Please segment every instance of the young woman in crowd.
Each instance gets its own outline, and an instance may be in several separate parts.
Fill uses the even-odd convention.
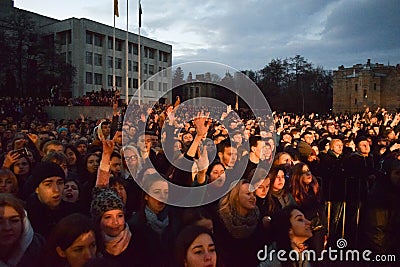
[[[79,202],[80,198],[80,188],[81,188],[80,184],[78,180],[74,179],[67,178],[64,184],[64,189],[62,195],[62,199],[67,202],[76,203],[81,203]]]
[[[285,174],[285,169],[282,167],[272,167],[269,172],[268,176],[270,179],[270,189],[267,196],[267,201],[268,213],[272,221],[275,214],[286,206],[293,205],[296,203],[293,197],[289,191],[286,183]]]
[[[169,255],[172,253],[170,245],[173,241],[177,234],[178,230],[177,216],[170,207],[165,204],[168,198],[168,184],[165,178],[157,173],[144,175],[143,188],[144,189],[141,208],[137,213],[135,213],[129,221],[129,225],[133,232],[140,232],[147,239],[143,242],[142,247],[145,251],[145,254],[149,254],[153,251],[157,251],[159,256],[148,259],[148,266],[169,266],[170,262]]]
[[[313,237],[309,240],[310,247],[318,253],[321,253],[324,247],[325,236],[327,232],[327,223],[325,213],[325,206],[322,200],[320,187],[316,177],[312,175],[308,165],[304,163],[300,162],[292,168],[290,191],[299,207],[304,213],[305,217],[311,221],[313,233]]]
[[[78,175],[78,171],[79,167],[82,163],[81,161],[82,161],[81,155],[76,148],[76,147],[71,144],[66,144],[65,147],[65,154],[67,157],[67,166],[69,173],[73,173],[76,175]]]
[[[20,196],[24,198],[29,197],[21,194],[23,194],[23,189],[25,185],[29,179],[28,179],[32,172],[32,166],[30,160],[29,162],[29,158],[24,156],[19,159],[14,163],[11,165],[10,169],[15,175],[17,177],[20,195]]]
[[[1,168],[0,171],[0,193],[9,193],[14,195],[17,196],[18,192],[18,182],[16,177],[12,171],[6,168]]]
[[[93,190],[93,197],[90,210],[93,219],[99,228],[102,239],[101,241],[104,248],[100,251],[104,257],[111,259],[115,261],[122,266],[145,266],[148,259],[142,249],[143,245],[136,241],[141,233],[131,231],[129,226],[125,220],[125,207],[120,197],[109,186],[109,182],[110,176],[109,172],[110,164],[110,157],[114,148],[114,143],[110,140],[102,140],[103,146],[103,153],[95,186]]]
[[[84,215],[76,213],[65,217],[57,223],[48,239],[48,240],[43,258],[43,265],[50,267],[60,266],[77,267],[81,267],[85,265],[85,263],[92,259],[97,257],[98,239],[96,235],[96,228],[91,219]]]
[[[179,234],[176,241],[175,250],[176,264],[173,266],[180,267],[197,267],[204,266],[211,267],[222,266],[217,264],[218,260],[216,246],[213,239],[212,233],[206,228],[196,225],[190,225],[182,230]]]
[[[256,198],[249,182],[241,179],[232,189],[231,191],[220,200],[219,209],[217,216],[214,221],[214,230],[216,243],[220,249],[219,254],[224,262],[228,266],[256,266],[258,262],[255,256],[259,248],[264,246],[265,242],[265,236],[259,234],[262,228],[259,218],[259,211],[256,202]]]
[[[21,201],[12,194],[4,193],[0,193],[0,266],[16,266],[21,267],[36,266],[40,266],[39,262],[41,253],[45,243],[45,240],[40,235],[35,234],[24,209]]]
[[[273,254],[272,260],[269,255],[264,253],[259,253],[258,256],[261,261],[258,267],[264,267],[297,266],[307,267],[311,266],[307,259],[302,260],[301,254],[307,247],[306,241],[312,237],[311,223],[297,207],[293,206],[286,206],[283,210],[279,211],[272,222],[272,226],[276,237],[274,247],[275,251],[282,250],[287,251],[284,255],[288,261],[281,261],[276,257],[277,253]],[[299,254],[299,261],[291,261],[289,254],[294,255]],[[270,248],[269,250],[264,252],[270,252]],[[291,252],[294,249],[295,253]]]
[[[80,193],[83,206],[85,212],[89,211],[90,202],[92,198],[92,190],[96,183],[97,171],[99,167],[100,157],[97,153],[91,153],[86,155],[83,165],[79,172],[79,178],[82,186],[81,195]]]

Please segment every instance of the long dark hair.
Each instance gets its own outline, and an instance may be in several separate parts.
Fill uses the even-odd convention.
[[[203,227],[195,225],[190,225],[183,229],[179,234],[176,240],[175,245],[175,253],[176,265],[174,266],[180,267],[184,267],[186,258],[187,252],[190,246],[196,238],[202,234],[206,234],[210,236],[213,241],[214,239],[212,233],[207,229]]]
[[[66,259],[59,256],[56,251],[56,248],[59,247],[64,251],[73,244],[76,239],[81,235],[85,233],[89,233],[91,231],[95,232],[96,239],[97,251],[99,251],[99,247],[98,247],[100,239],[96,231],[96,227],[92,220],[88,216],[78,213],[73,214],[69,215],[60,220],[54,228],[49,236],[45,250],[44,265],[49,267],[58,266],[66,266]]]
[[[300,205],[305,201],[308,196],[308,188],[312,188],[312,191],[317,198],[319,198],[320,194],[320,190],[318,182],[315,176],[312,175],[312,180],[310,184],[306,185],[303,181],[302,177],[303,173],[303,167],[308,165],[302,162],[298,162],[292,169],[291,177],[290,181],[291,181],[290,189],[291,193],[295,199],[296,202]]]

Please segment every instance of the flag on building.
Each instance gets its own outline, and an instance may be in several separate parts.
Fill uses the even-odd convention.
[[[119,17],[118,2],[118,0],[114,0],[114,15],[118,17]]]
[[[141,18],[142,12],[141,3],[139,3],[139,29],[141,26]]]

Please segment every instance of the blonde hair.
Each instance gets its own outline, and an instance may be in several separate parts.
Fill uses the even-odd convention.
[[[14,173],[10,170],[6,168],[1,168],[0,171],[0,177],[5,177],[6,179],[10,179],[12,181],[13,187],[11,192],[8,192],[16,195],[18,193],[18,189],[19,189],[18,185],[18,181]]]
[[[222,198],[219,203],[219,213],[222,214],[231,214],[233,211],[237,211],[239,206],[239,193],[240,189],[243,184],[249,184],[249,182],[245,180],[242,179],[235,185],[233,187],[229,192],[229,193]]]

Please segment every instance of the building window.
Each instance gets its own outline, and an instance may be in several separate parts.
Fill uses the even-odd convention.
[[[107,64],[108,68],[113,68],[113,57],[112,56],[108,56],[107,61],[108,63]]]
[[[129,78],[128,81],[128,88],[131,88],[131,78]]]
[[[149,64],[149,75],[154,75],[154,65]]]
[[[108,75],[107,79],[107,83],[109,87],[112,87],[113,85],[113,76],[112,75]]]
[[[357,93],[358,89],[358,84],[355,84],[355,90]]]
[[[113,38],[108,38],[108,47],[107,45],[108,49],[113,49]]]
[[[167,53],[163,53],[163,62],[168,62],[168,54]]]
[[[163,56],[163,52],[161,51],[159,51],[159,56],[158,61],[162,61]]]
[[[92,65],[93,63],[92,64],[93,60],[93,53],[91,52],[86,52],[86,64],[88,64]]]
[[[144,49],[144,54],[146,55],[144,55],[147,59],[148,55],[148,49],[146,46]]]
[[[61,45],[65,45],[67,42],[67,34],[66,32],[62,32],[60,35],[60,43]]]
[[[137,44],[133,44],[132,50],[133,48],[133,54],[138,55],[138,45]]]
[[[121,87],[122,87],[122,77],[118,76],[116,76],[116,86]]]
[[[128,71],[131,71],[132,69],[132,61],[130,60],[128,60]]]
[[[137,90],[138,86],[138,79],[133,78],[133,88],[136,88]]]
[[[94,65],[98,66],[102,66],[102,55],[100,54],[96,54],[95,52],[94,57]]]
[[[354,104],[357,105],[357,98],[355,98]]]
[[[102,36],[100,35],[95,34],[94,37],[94,44],[97,46],[102,47]]]
[[[155,55],[153,54],[155,54],[153,49],[150,49],[149,47],[149,53],[148,54],[150,59],[154,59]]]
[[[162,91],[162,84],[160,81],[158,84],[158,91]]]
[[[375,92],[377,89],[377,85],[378,84],[374,83],[374,88]]]
[[[136,72],[138,72],[138,62],[133,62],[133,70]]]
[[[163,83],[163,91],[166,92],[168,87],[168,83]]]
[[[117,69],[121,69],[122,67],[122,59],[120,58],[116,58],[115,61],[115,68]]]
[[[149,90],[154,90],[154,81],[149,81]]]
[[[144,67],[144,74],[147,74],[148,66],[145,62]]]
[[[118,40],[116,40],[116,50],[118,51],[122,51],[122,41]]]
[[[95,84],[98,85],[102,85],[102,74],[97,73],[96,72],[94,76],[95,80]]]
[[[90,72],[86,72],[86,84],[93,84],[93,82],[92,73]]]
[[[86,32],[86,43],[89,44],[93,44],[92,37],[92,33],[88,32]]]
[[[363,95],[363,96],[366,100],[368,98],[367,91],[368,90],[364,90]]]

